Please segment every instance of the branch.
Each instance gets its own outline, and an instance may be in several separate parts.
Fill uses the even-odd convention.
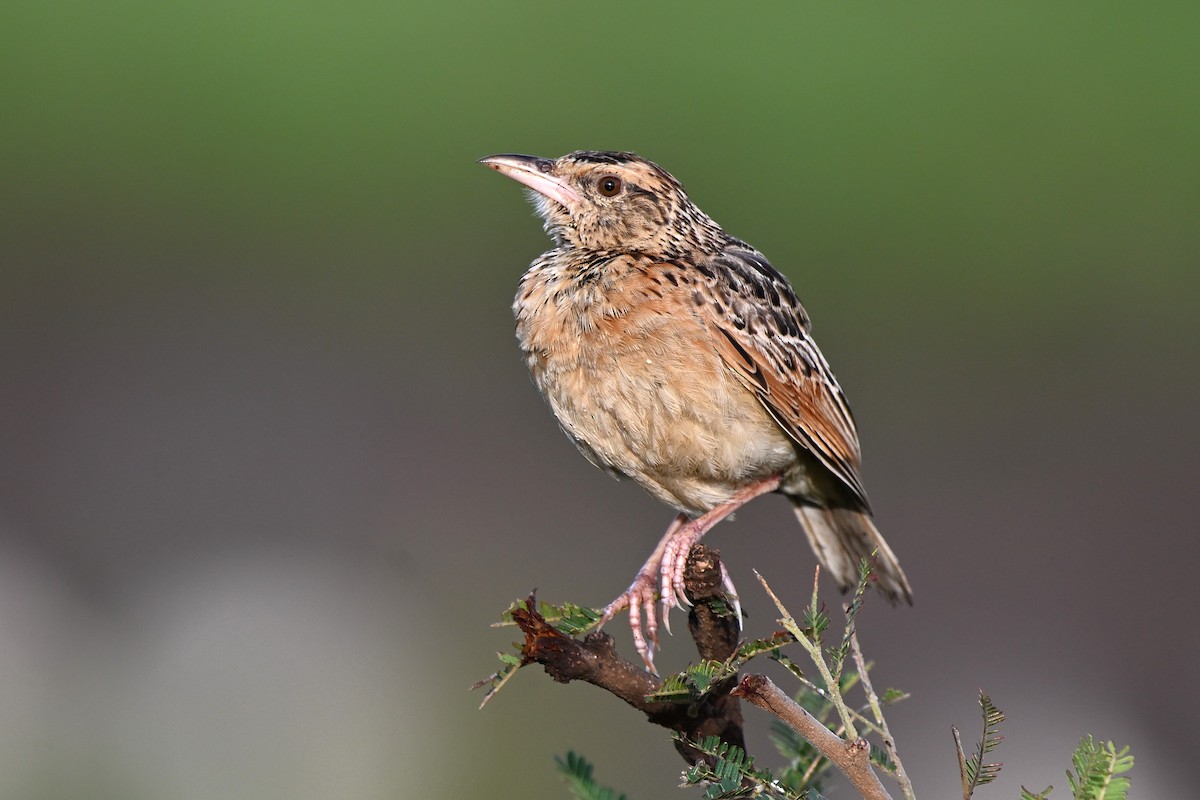
[[[759,675],[747,675],[742,678],[738,686],[732,693],[775,715],[799,733],[846,776],[864,800],[891,800],[890,796],[871,767],[870,760],[870,744],[864,739],[842,740],[774,684],[769,678]]]
[[[659,687],[661,680],[618,655],[611,636],[599,631],[590,633],[581,641],[560,632],[538,613],[535,598],[531,595],[527,600],[524,608],[515,608],[512,613],[513,619],[525,635],[522,656],[525,663],[541,663],[549,675],[560,684],[580,679],[606,690],[649,715],[667,703],[648,703],[644,698]]]
[[[728,599],[724,592],[719,551],[697,544],[690,550],[684,573],[686,595],[693,605],[689,613],[689,629],[701,658],[707,660],[724,661],[730,657],[738,647],[741,631],[740,621],[735,614],[730,612]]]
[[[701,699],[690,703],[648,701],[646,697],[661,688],[663,680],[622,657],[616,650],[611,635],[595,630],[579,640],[558,631],[537,612],[537,605],[532,594],[522,608],[513,609],[512,618],[526,636],[521,651],[524,663],[539,663],[556,682],[583,681],[604,689],[645,714],[649,721],[682,734],[688,741],[698,741],[712,735],[745,750],[740,703],[731,693],[736,683],[736,675],[715,684]],[[693,605],[689,615],[689,630],[703,659],[723,661],[735,652],[740,634],[738,621],[723,608],[729,607],[723,593],[719,552],[697,543],[689,553],[684,575],[685,593]],[[676,746],[689,765],[703,757],[701,753],[681,742]]]

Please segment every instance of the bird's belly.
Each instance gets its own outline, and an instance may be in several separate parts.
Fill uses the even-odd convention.
[[[600,336],[579,339],[580,348],[569,354],[528,353],[531,372],[566,432],[593,463],[637,481],[660,500],[688,513],[699,514],[727,500],[750,483],[794,469],[797,457],[795,447],[756,399],[723,367],[717,354],[693,338],[678,340],[663,336],[641,337],[620,343]]]

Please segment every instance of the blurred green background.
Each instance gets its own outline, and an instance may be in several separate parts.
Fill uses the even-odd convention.
[[[1200,7],[1194,3],[606,4],[36,2],[8,0],[0,10],[0,797],[565,797],[550,756],[575,747],[597,762],[601,778],[639,798],[674,796],[680,763],[664,737],[595,689],[556,685],[530,669],[481,714],[464,687],[491,671],[512,634],[486,627],[511,599],[537,586],[544,598],[602,605],[625,586],[672,515],[638,490],[596,474],[557,431],[517,359],[508,307],[519,273],[547,243],[516,186],[474,164],[487,153],[631,148],[661,163],[731,232],[752,242],[794,281],[861,423],[868,484],[880,522],[917,590],[914,609],[868,605],[861,630],[880,682],[914,692],[891,720],[921,796],[952,796],[958,783],[947,727],[974,730],[978,686],[1009,713],[998,797],[1062,781],[1070,749],[1084,731],[1134,746],[1137,795],[1185,797],[1196,736],[1188,677],[1200,667],[1196,586],[1200,285]],[[713,533],[747,599],[751,634],[769,630],[773,613],[753,589],[752,566],[798,605],[810,579],[813,558],[782,501],[765,499]],[[689,657],[686,641],[669,641],[659,666],[678,667]],[[770,761],[761,716],[751,748]]]

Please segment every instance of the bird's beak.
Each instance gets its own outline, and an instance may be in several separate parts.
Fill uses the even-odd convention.
[[[583,201],[581,195],[562,178],[554,174],[555,161],[549,159],[526,155],[508,154],[499,154],[480,159],[479,163],[490,167],[569,209],[576,207]]]

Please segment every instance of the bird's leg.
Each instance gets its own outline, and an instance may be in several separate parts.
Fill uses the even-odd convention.
[[[627,590],[604,609],[600,624],[604,624],[625,608],[630,608],[630,625],[636,649],[651,672],[657,674],[653,664],[653,648],[657,646],[657,611],[655,607],[656,594],[661,599],[663,624],[669,633],[669,611],[675,605],[690,604],[686,597],[683,579],[688,552],[710,528],[750,500],[778,488],[781,479],[777,476],[753,484],[694,520],[681,512],[674,520]],[[734,609],[740,621],[740,604],[731,580],[722,565],[722,582],[733,597]],[[645,617],[645,633],[643,633],[643,613]]]
[[[627,590],[605,608],[600,623],[600,627],[627,606],[630,610],[630,624],[635,646],[650,672],[657,674],[653,664],[653,648],[657,646],[656,587],[662,567],[664,551],[679,529],[689,522],[689,517],[681,512],[674,519],[664,535]],[[642,613],[646,616],[646,634],[642,630]]]
[[[660,595],[665,628],[669,629],[667,619],[671,606],[690,604],[686,597],[684,583],[684,574],[688,552],[704,535],[714,525],[754,498],[777,489],[780,483],[780,477],[776,476],[751,485],[734,495],[731,499],[715,507],[697,519],[690,521],[671,532],[665,543],[660,565]],[[726,586],[732,589],[732,584],[727,575],[722,575]],[[664,547],[664,543],[660,543],[660,548]]]

